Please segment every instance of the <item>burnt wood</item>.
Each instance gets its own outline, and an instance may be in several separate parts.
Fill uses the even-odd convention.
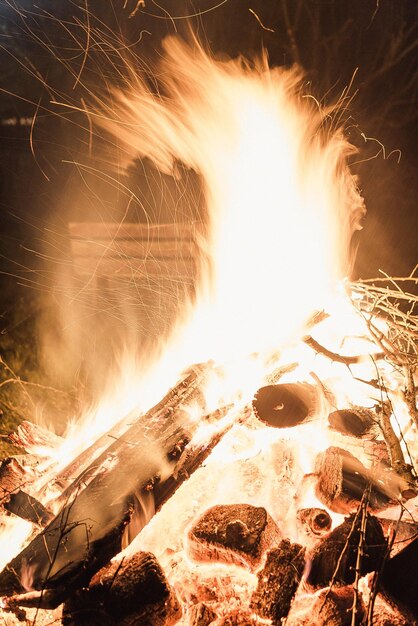
[[[169,626],[177,622],[181,614],[180,605],[172,589],[168,583],[161,567],[152,553],[140,552],[132,556],[111,563],[97,572],[86,589],[79,590],[64,606],[63,615],[63,626],[70,626],[128,626],[132,625],[153,626]]]
[[[309,555],[310,569],[306,580],[309,585],[316,589],[328,586],[332,582],[342,585],[352,584],[355,579],[356,562],[360,537],[361,515],[354,514],[347,517],[344,522],[323,538],[318,543]],[[360,570],[361,576],[373,571],[378,571],[382,564],[387,550],[387,542],[380,523],[377,518],[367,513],[366,518],[363,553],[361,557]]]
[[[380,581],[381,585],[381,590],[388,599],[398,605],[414,619],[418,621],[418,583],[417,579],[418,563],[418,538],[416,538],[400,552],[386,562]]]
[[[331,589],[325,589],[314,595],[301,594],[301,596],[296,598],[286,622],[286,626],[316,626],[320,625],[333,626],[362,626],[365,615],[365,608],[362,601],[358,601],[357,614],[353,625],[352,616],[352,607],[355,600],[354,593],[354,589],[350,586],[343,587],[334,587]]]
[[[218,617],[214,610],[207,605],[203,603],[199,603],[191,607],[188,613],[189,619],[188,626],[208,626]]]
[[[307,508],[298,510],[296,516],[298,528],[301,532],[309,537],[319,538],[330,531],[332,527],[332,520],[328,512],[324,509],[312,507],[314,508]]]
[[[188,536],[188,552],[195,560],[207,562],[216,561],[231,563],[242,566],[256,567],[260,562],[263,555],[267,550],[280,540],[280,533],[274,521],[264,508],[245,504],[234,504],[230,505],[217,505],[208,509],[192,527]]]
[[[278,547],[269,551],[263,568],[258,573],[258,584],[251,600],[251,607],[259,616],[272,620],[272,624],[278,626],[282,625],[282,619],[288,615],[291,604],[300,582],[305,566],[305,548],[298,544],[293,544],[287,539],[280,542]]]
[[[399,486],[401,478],[388,468],[377,471],[369,470],[351,453],[341,448],[332,446],[324,452],[317,455],[315,462],[314,469],[317,479],[315,488],[318,499],[331,510],[338,513],[347,514],[356,510],[366,489],[370,483],[371,487],[369,501],[369,508],[374,511],[378,511],[387,507],[389,503],[396,503],[396,498],[401,496]]]
[[[176,460],[170,459],[170,454],[185,437],[184,413],[178,408],[197,394],[203,368],[197,367],[166,395],[164,399],[144,415],[140,416],[122,437],[111,444],[74,483],[65,495],[67,501],[52,522],[16,557],[6,567],[0,575],[0,594],[23,593],[20,577],[23,562],[34,568],[33,588],[37,590],[81,585],[113,556],[119,552],[121,547],[119,529],[126,526],[131,514],[130,495],[145,486],[158,477],[162,463],[176,465]],[[103,561],[100,550],[103,540],[107,547],[107,561]],[[113,536],[119,538],[109,543],[108,538]]]
[[[37,499],[23,491],[19,489],[19,491],[12,493],[7,501],[3,505],[6,510],[28,521],[41,527],[45,527],[54,517],[53,513],[46,508]]]
[[[373,414],[370,410],[358,408],[360,409],[341,409],[331,412],[328,417],[328,421],[331,427],[341,433],[358,437],[362,437],[369,433],[370,431],[377,422],[377,416],[373,418]]]

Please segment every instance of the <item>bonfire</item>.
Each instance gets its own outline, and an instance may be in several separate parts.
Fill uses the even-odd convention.
[[[2,512],[0,595],[5,624],[27,617],[37,623],[145,625],[216,626],[270,624],[304,625],[411,624],[418,616],[414,577],[418,554],[416,514],[418,488],[414,466],[418,420],[415,383],[418,328],[410,286],[418,282],[413,273],[404,281],[383,276],[373,282],[349,282],[353,261],[352,238],[366,212],[356,182],[345,161],[352,150],[342,129],[328,126],[333,114],[304,93],[302,76],[296,70],[270,69],[265,58],[255,62],[213,60],[196,43],[190,47],[173,38],[166,41],[160,74],[164,77],[163,89],[157,93],[135,73],[107,104],[101,98],[91,104],[90,117],[105,136],[122,146],[127,158],[148,157],[161,172],[172,173],[178,160],[199,174],[203,182],[207,211],[199,224],[176,227],[188,236],[188,265],[193,267],[178,321],[151,366],[137,370],[127,351],[114,387],[120,395],[107,394],[62,437],[25,422],[10,437],[29,452],[25,458],[9,458],[0,465]],[[152,249],[164,250],[169,225],[141,233]],[[110,255],[95,255],[95,274]],[[146,259],[134,269],[147,275]]]

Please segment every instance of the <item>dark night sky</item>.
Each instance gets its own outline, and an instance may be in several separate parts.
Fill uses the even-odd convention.
[[[84,59],[86,13],[84,2],[40,0],[36,6],[29,0],[15,0],[14,9],[3,0],[0,4],[1,86],[4,91],[0,99],[1,118],[15,115],[32,116],[37,110],[37,119],[33,135],[34,158],[29,147],[28,128],[0,128],[2,253],[5,268],[22,252],[22,246],[33,248],[47,219],[54,217],[56,227],[64,229],[68,219],[80,219],[91,199],[85,184],[63,161],[87,155],[87,144],[84,118],[66,113],[50,104],[51,98],[78,104],[93,90],[114,79],[115,73],[106,55],[110,55],[112,63],[120,63],[110,46],[119,46],[121,36],[139,58],[152,64],[158,56],[161,39],[171,33],[186,34],[190,24],[201,39],[214,53],[232,56],[257,54],[264,45],[273,65],[290,65],[296,61],[302,65],[315,95],[329,103],[336,100],[358,67],[352,90],[358,92],[351,105],[347,126],[350,139],[360,150],[359,163],[353,164],[369,212],[361,237],[356,273],[363,277],[376,275],[380,267],[392,275],[407,275],[418,260],[416,234],[418,230],[417,191],[417,100],[418,3],[414,0],[280,0],[268,2],[264,0],[186,1],[155,3],[149,0],[130,17],[137,4],[136,0],[107,2],[92,0],[88,3],[90,27],[100,45],[91,45],[88,56]],[[102,209],[112,216],[112,195],[98,187]],[[83,63],[82,81],[74,88],[74,74],[78,74]],[[377,141],[364,142],[364,136],[376,138],[385,146],[385,154]],[[187,20],[183,17],[201,12],[199,16]],[[23,263],[31,265],[30,253]],[[43,76],[48,89],[38,80]],[[398,149],[403,155],[398,165]]]

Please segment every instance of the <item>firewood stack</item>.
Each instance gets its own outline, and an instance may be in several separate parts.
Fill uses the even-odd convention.
[[[192,439],[197,425],[187,418],[186,405],[197,402],[205,413],[201,390],[213,364],[193,366],[156,406],[143,415],[109,433],[111,444],[104,437],[55,478],[62,494],[48,508],[30,491],[36,476],[36,464],[26,468],[16,459],[5,460],[0,466],[0,485],[4,509],[33,523],[34,533],[30,542],[0,573],[0,593],[5,611],[22,617],[21,611],[54,609],[63,604],[62,623],[68,626],[171,626],[177,623],[192,626],[231,626],[267,623],[297,625],[361,626],[373,613],[373,624],[413,624],[418,618],[415,570],[418,565],[418,548],[414,524],[404,521],[398,530],[406,546],[393,552],[394,523],[381,512],[397,506],[399,498],[414,495],[414,487],[396,474],[386,461],[384,472],[376,469],[388,459],[373,433],[373,412],[350,409],[332,412],[329,417],[330,429],[337,430],[341,445],[330,446],[318,455],[311,475],[305,478],[314,482],[318,506],[296,506],[293,536],[286,535],[286,525],[266,507],[243,501],[219,503],[195,514],[184,536],[184,549],[193,580],[206,572],[191,592],[189,584],[181,585],[171,571],[177,564],[166,554],[156,555],[147,550],[121,551],[150,521],[137,507],[152,493],[153,513],[164,512],[163,506],[188,482],[192,474],[205,471],[205,463],[212,451],[240,424],[254,430],[261,427],[276,433],[284,428],[293,429],[314,420],[322,390],[314,385],[268,385],[255,394],[253,404],[228,420],[228,406],[204,417],[204,421],[213,426],[205,441]],[[360,441],[376,465],[367,467],[354,455]],[[36,428],[23,430],[36,440]],[[30,571],[29,584],[22,572]],[[39,430],[40,441],[46,435]],[[244,578],[247,591],[242,592]]]

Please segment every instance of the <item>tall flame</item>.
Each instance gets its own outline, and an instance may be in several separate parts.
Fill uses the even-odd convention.
[[[265,56],[252,66],[242,60],[222,61],[212,60],[197,43],[193,48],[174,38],[168,38],[164,43],[165,53],[158,76],[160,91],[152,91],[140,77],[132,76],[123,90],[114,94],[111,109],[99,115],[99,121],[130,156],[150,157],[160,170],[173,173],[177,159],[202,176],[208,213],[208,234],[201,260],[201,279],[194,308],[188,319],[186,336],[183,340],[184,364],[212,358],[226,360],[241,354],[275,349],[295,334],[314,310],[323,307],[333,293],[337,284],[348,273],[350,261],[350,240],[364,209],[355,181],[346,164],[346,158],[352,149],[339,130],[326,133],[323,129],[324,115],[316,101],[303,95],[300,71],[269,68]],[[210,258],[210,270],[204,261]]]

